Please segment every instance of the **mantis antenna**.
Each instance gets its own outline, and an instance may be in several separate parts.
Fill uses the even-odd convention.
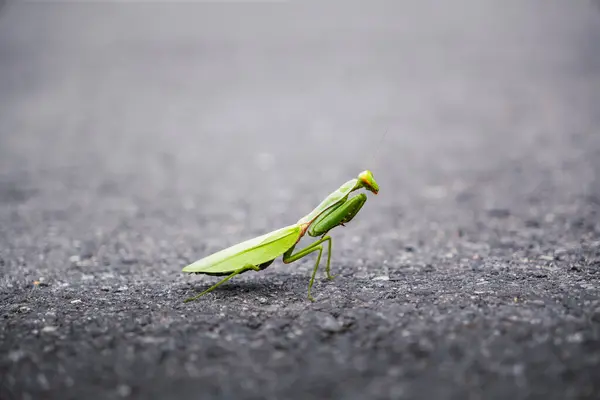
[[[381,136],[379,141],[372,154],[368,164],[366,165],[373,165],[376,159],[376,157],[379,153],[381,149],[381,146],[387,134],[388,134],[389,128],[388,128],[383,132],[385,133]]]

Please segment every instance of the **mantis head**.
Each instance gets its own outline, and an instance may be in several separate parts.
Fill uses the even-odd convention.
[[[374,194],[377,195],[379,190],[379,187],[373,176],[372,172],[368,170],[365,170],[358,175],[358,180],[360,185],[370,191]]]

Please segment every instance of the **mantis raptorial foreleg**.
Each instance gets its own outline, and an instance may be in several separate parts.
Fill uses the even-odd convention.
[[[249,264],[245,266],[240,268],[217,283],[199,294],[193,297],[187,299],[183,302],[188,302],[193,301],[206,294],[212,291],[235,276],[250,270],[260,271],[261,269],[257,266],[251,265]]]
[[[319,266],[323,250],[322,242],[328,241],[328,249],[326,269],[327,277],[328,279],[332,279],[335,277],[330,274],[330,265],[332,244],[332,240],[330,236],[326,236],[309,245],[295,254],[291,254],[296,246],[290,248],[283,256],[283,262],[287,264],[302,258],[315,251],[319,251],[319,252],[308,287],[308,297],[310,301],[315,301],[311,294],[311,289],[313,285],[315,276]]]

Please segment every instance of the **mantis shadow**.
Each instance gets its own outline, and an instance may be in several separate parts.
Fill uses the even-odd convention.
[[[252,280],[242,281],[231,281],[227,282],[222,285],[215,288],[213,293],[224,293],[232,295],[247,293],[261,295],[286,294],[306,294],[310,277],[306,277],[297,275],[284,275],[276,274],[262,279],[258,278]],[[208,282],[199,282],[192,287],[194,291],[200,292],[210,287],[214,283]],[[315,287],[320,280],[315,279]]]

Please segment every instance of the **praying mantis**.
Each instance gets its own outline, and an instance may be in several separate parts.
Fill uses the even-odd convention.
[[[328,196],[313,210],[302,218],[296,223],[235,245],[201,259],[183,268],[183,272],[226,277],[201,293],[184,301],[193,301],[215,289],[235,276],[253,270],[259,272],[272,264],[276,258],[283,255],[283,262],[287,264],[298,260],[318,250],[318,254],[308,287],[308,299],[314,302],[311,291],[320,262],[323,251],[323,244],[327,242],[328,249],[326,269],[327,279],[333,279],[330,270],[332,243],[331,237],[327,235],[330,230],[338,226],[343,226],[352,220],[364,205],[367,199],[366,194],[362,193],[349,198],[350,193],[359,189],[365,189],[376,195],[380,191],[371,171],[367,170],[360,173],[357,178],[349,180]],[[298,242],[307,232],[310,237],[321,237],[303,249],[293,253]]]

